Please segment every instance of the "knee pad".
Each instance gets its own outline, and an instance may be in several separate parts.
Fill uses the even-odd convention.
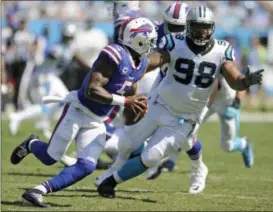
[[[163,158],[164,155],[156,148],[151,148],[153,149],[149,149],[142,152],[141,156],[142,162],[145,166],[149,168],[153,167],[159,163]]]

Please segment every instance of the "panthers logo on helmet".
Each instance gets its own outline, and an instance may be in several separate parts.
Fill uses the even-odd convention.
[[[131,36],[129,37],[133,38],[139,33],[144,33],[142,34],[147,35],[147,33],[151,33],[153,29],[151,25],[149,24],[145,24],[141,26],[140,27],[131,29],[130,32],[132,32]]]

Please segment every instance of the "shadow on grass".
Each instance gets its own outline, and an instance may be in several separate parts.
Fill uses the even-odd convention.
[[[116,189],[116,192],[132,193],[156,193],[157,191],[148,190],[134,189],[128,190],[120,189]],[[97,193],[97,190],[95,189],[84,189],[81,188],[77,189],[66,189],[62,191],[69,192],[84,192],[93,193]]]
[[[46,174],[32,173],[25,173],[13,172],[9,172],[7,173],[6,174],[6,175],[19,176],[27,176],[42,177],[52,177],[55,175],[53,174]]]
[[[52,194],[49,196],[54,197],[63,197],[67,198],[80,197],[90,198],[94,198],[101,197],[97,194],[95,195],[91,194],[93,195],[81,194],[71,194],[73,195],[69,194],[65,195],[61,194]],[[132,200],[140,201],[150,203],[158,203],[158,201],[153,200],[145,198],[137,198],[125,196],[123,196],[116,195],[116,197],[114,199]]]
[[[33,207],[34,206],[23,204],[23,202],[21,201],[1,201],[2,206],[3,205],[12,206],[29,207]],[[73,206],[69,204],[63,205],[58,204],[50,202],[45,202],[51,206],[56,207],[70,207]]]

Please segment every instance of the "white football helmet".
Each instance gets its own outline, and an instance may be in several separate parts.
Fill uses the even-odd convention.
[[[169,33],[174,32],[182,32],[185,30],[186,20],[187,14],[189,10],[189,6],[185,3],[177,2],[173,2],[175,3],[170,4],[163,14],[165,32]]]
[[[157,33],[154,24],[150,20],[146,18],[141,17],[139,18],[130,18],[125,21],[121,26],[119,32],[119,37],[118,39],[120,43],[131,48],[132,49],[140,55],[146,54],[156,47],[156,45]]]
[[[203,46],[209,42],[212,37],[215,27],[215,23],[213,20],[213,14],[211,10],[208,7],[204,6],[198,6],[198,7],[190,9],[190,10],[187,15],[186,33],[187,35],[196,45]]]
[[[118,14],[125,13],[129,11],[139,11],[140,9],[140,2],[138,1],[114,1],[114,16],[117,16]]]

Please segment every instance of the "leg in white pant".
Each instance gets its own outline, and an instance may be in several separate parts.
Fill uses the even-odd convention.
[[[118,150],[118,154],[116,159],[113,165],[100,176],[96,178],[95,182],[94,182],[97,187],[104,179],[105,179],[109,176],[115,171],[119,169],[129,158],[132,152],[138,149],[139,146],[145,141],[153,134],[157,127],[157,123],[151,118],[150,119],[148,115],[136,124],[132,126],[126,126],[123,130],[119,131]]]

